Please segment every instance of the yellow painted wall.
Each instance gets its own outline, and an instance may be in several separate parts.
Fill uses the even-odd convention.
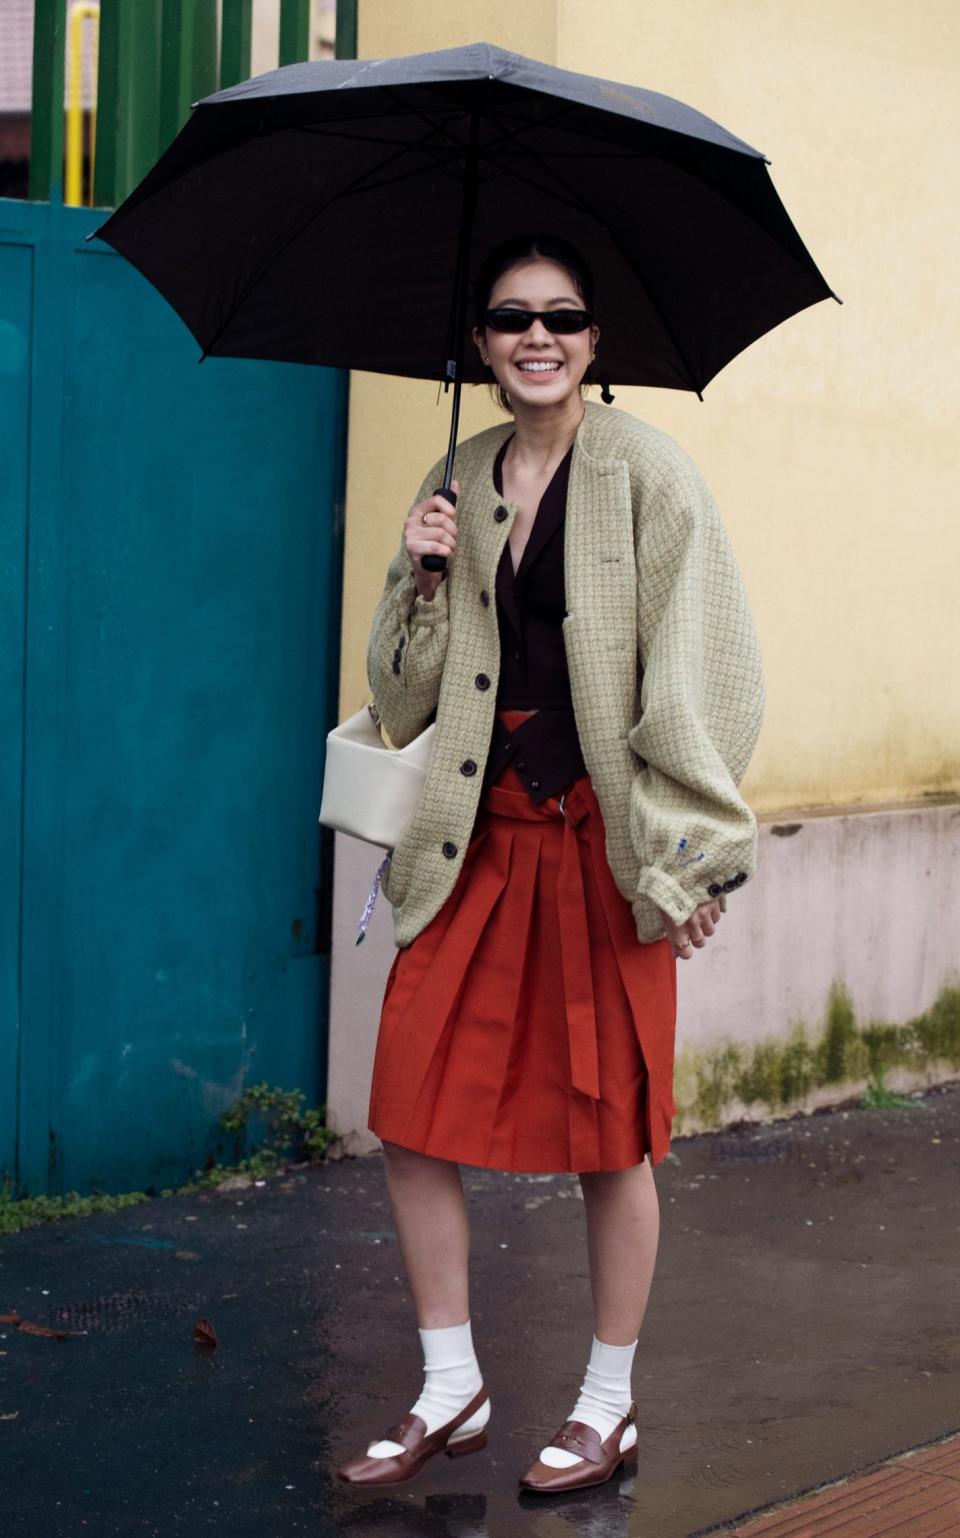
[[[960,8],[941,0],[915,8],[885,0],[678,0],[656,6],[628,0],[359,0],[360,53],[372,57],[485,40],[573,69],[643,85],[690,102],[768,155],[775,184],[815,260],[844,303],[824,302],[791,319],[740,355],[705,390],[703,403],[682,392],[620,389],[615,403],[674,434],[693,455],[714,491],[741,563],[759,630],[767,678],[767,716],[743,791],[758,813],[796,806],[888,801],[960,789],[960,622],[951,574],[960,567],[956,383],[960,373],[956,143],[960,134]],[[350,429],[341,718],[368,699],[363,662],[369,622],[410,501],[425,470],[446,448],[449,402],[432,385],[354,374]],[[466,390],[461,436],[501,418],[482,390]]]

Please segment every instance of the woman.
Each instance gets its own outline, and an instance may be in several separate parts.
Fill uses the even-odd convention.
[[[631,1368],[652,1279],[660,1223],[653,1168],[670,1147],[677,955],[686,960],[715,933],[726,896],[755,873],[756,820],[736,790],[758,736],[764,701],[760,651],[739,572],[719,514],[697,470],[672,438],[616,409],[583,400],[599,341],[591,275],[580,253],[560,238],[528,235],[493,250],[477,277],[474,340],[511,423],[479,433],[457,447],[456,508],[436,494],[444,463],[429,471],[409,512],[371,629],[368,669],[375,705],[393,743],[402,747],[435,719],[432,761],[415,812],[394,851],[383,888],[392,904],[398,948],[386,986],[371,1087],[369,1126],[381,1139],[399,1243],[414,1297],[424,1358],[424,1391],[400,1421],[336,1471],[351,1484],[391,1485],[411,1478],[434,1452],[465,1453],[484,1446],[491,1406],[473,1349],[468,1302],[468,1228],[459,1163],[509,1170],[577,1171],[584,1201],[596,1325],[580,1393],[567,1419],[519,1480],[527,1490],[550,1491],[600,1483],[637,1456]],[[448,557],[441,574],[422,569],[428,552]]]

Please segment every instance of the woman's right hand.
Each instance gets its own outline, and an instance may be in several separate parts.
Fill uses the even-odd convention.
[[[434,494],[412,506],[404,523],[404,544],[412,564],[418,594],[431,601],[445,573],[424,571],[420,558],[427,553],[445,555],[448,559],[455,553],[457,536],[456,509],[440,495]],[[459,496],[459,482],[454,478],[451,483],[453,491]]]

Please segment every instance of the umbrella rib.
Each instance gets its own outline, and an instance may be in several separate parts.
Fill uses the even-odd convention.
[[[607,112],[606,116],[611,117],[615,123],[635,127],[650,133],[684,140],[692,146],[698,145],[718,153],[735,155],[768,163],[766,157],[759,152],[727,144],[718,144],[677,128],[668,128],[661,124],[626,118],[617,113]],[[623,135],[608,135],[598,132],[596,128],[577,121],[570,125],[563,123],[560,119],[570,116],[577,108],[569,103],[545,125],[531,123],[531,127],[558,126],[561,132],[572,134],[605,145],[616,145],[627,150],[628,155],[640,153],[624,143]],[[510,113],[509,106],[505,105],[505,110]]]
[[[701,389],[690,363],[661,307],[633,258],[614,231],[605,222],[553,168],[545,164],[534,151],[526,150],[527,157],[538,165],[561,186],[566,194],[565,201],[595,220],[610,238],[642,286],[685,368],[690,386],[702,400]],[[524,176],[514,168],[505,166],[504,171],[538,190],[542,190],[532,178]],[[490,114],[502,129],[501,125],[494,114]]]
[[[346,121],[353,122],[369,122],[384,118],[405,118],[416,117],[432,131],[424,139],[412,144],[408,143],[399,147],[417,149],[425,146],[429,139],[439,133],[444,134],[452,144],[461,148],[466,146],[449,131],[448,124],[466,116],[462,108],[449,113],[444,122],[435,122],[425,113],[415,108],[408,107],[401,103],[395,112],[379,112],[359,115]],[[317,124],[313,125],[296,125],[298,131],[326,137],[336,137],[351,141],[397,147],[397,141],[377,136],[345,132],[332,125]],[[387,89],[386,94],[395,100],[395,91]]]
[[[289,236],[264,262],[231,307],[229,312],[208,344],[204,345],[200,360],[201,364],[223,335],[240,308],[246,301],[253,290],[281,256],[311,223],[338,200],[358,192],[371,190],[371,186],[361,187],[366,178],[398,159],[414,146],[407,146],[361,174],[318,208],[313,210]],[[437,168],[418,166],[405,175],[423,174],[425,170]],[[407,178],[393,177],[391,183]],[[374,183],[373,189],[384,183]],[[459,157],[451,154],[450,159]]]
[[[799,267],[804,268],[804,256],[825,285],[828,296],[842,302],[826,282],[803,243],[786,210],[781,204],[779,212],[785,217],[800,247],[800,251],[761,220],[731,199],[715,185],[713,181],[689,167],[683,167],[684,173],[704,186],[735,209],[741,216],[782,249]],[[735,145],[716,144],[679,129],[668,129],[656,124],[642,125],[654,133],[674,135],[702,148],[704,152],[723,156],[735,155],[752,162],[761,169],[770,164],[768,158],[760,152],[739,148]],[[557,113],[549,124],[529,126],[557,126],[560,131],[591,139],[603,145],[616,144],[623,148],[623,138],[610,138],[580,124],[569,126],[559,121],[566,113]],[[615,159],[633,159],[642,154],[648,158],[670,160],[658,153],[627,150],[627,154],[608,157]],[[547,152],[559,159],[588,159],[593,157],[557,151]],[[767,173],[768,186],[772,184]]]

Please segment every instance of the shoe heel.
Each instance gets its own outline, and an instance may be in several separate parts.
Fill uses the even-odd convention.
[[[487,1443],[486,1429],[482,1429],[458,1441],[448,1442],[444,1449],[448,1457],[454,1457],[482,1449]]]
[[[632,1446],[624,1451],[621,1456],[622,1464],[624,1472],[636,1472],[638,1465],[638,1444],[634,1443]]]

